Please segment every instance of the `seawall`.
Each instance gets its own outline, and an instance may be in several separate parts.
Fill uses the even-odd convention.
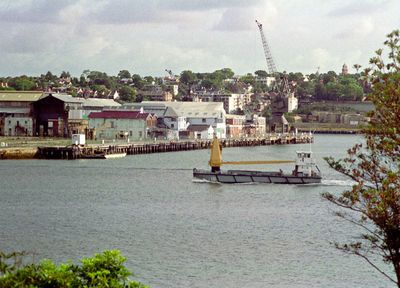
[[[37,157],[38,153],[38,148],[36,147],[20,147],[18,148],[4,148],[0,149],[0,159],[16,160],[29,159],[33,159]]]
[[[126,153],[127,155],[172,152],[186,151],[204,149],[209,149],[211,144],[211,140],[189,140],[185,141],[149,142],[102,145],[98,145],[94,144],[82,146],[75,145],[63,146],[43,146],[26,148],[22,147],[10,147],[0,149],[0,159],[66,159],[71,160],[84,158],[104,154]],[[221,145],[226,148],[231,147],[259,146],[272,145],[281,145],[292,144],[309,143],[314,140],[308,133],[296,135],[291,134],[283,135],[270,135],[266,137],[260,138],[228,139],[221,140]]]

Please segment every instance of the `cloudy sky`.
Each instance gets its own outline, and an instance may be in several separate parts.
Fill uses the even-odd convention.
[[[262,23],[278,71],[313,73],[319,66],[322,73],[331,70],[339,72],[344,62],[350,67],[356,63],[365,67],[376,49],[381,48],[387,33],[400,28],[400,0],[395,0],[0,0],[0,76],[39,75],[50,71],[56,74],[66,71],[77,77],[86,69],[106,72],[110,75],[116,75],[122,68],[141,75],[166,76],[165,68],[177,73],[187,69],[196,72],[208,72],[227,67],[232,68],[236,74],[243,74],[261,69],[267,70],[260,36],[255,19]]]

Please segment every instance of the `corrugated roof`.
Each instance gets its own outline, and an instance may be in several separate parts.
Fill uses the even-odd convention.
[[[137,107],[143,107],[146,112],[148,108],[154,109],[155,107],[164,108],[165,112],[164,116],[177,117],[177,116],[191,118],[220,118],[220,113],[225,113],[222,102],[173,102],[151,101],[144,101],[140,103],[134,105]]]
[[[50,96],[51,96],[61,101],[68,103],[83,103],[83,98],[72,97],[71,95],[59,93],[44,93],[42,97],[40,97],[40,101],[41,100]]]
[[[38,92],[34,91],[24,92],[26,91],[1,91],[0,94],[0,101],[9,101],[28,102],[34,102],[38,100],[39,100],[43,93],[39,91]]]
[[[70,95],[66,94],[53,93],[48,95],[45,97],[52,96],[64,102],[71,103],[82,103],[84,102],[84,98],[80,98],[74,97]],[[42,99],[45,98],[44,96]]]
[[[89,119],[100,119],[98,118],[105,119],[145,119],[148,117],[149,113],[140,113],[140,111],[118,111],[120,110],[113,111],[109,111],[95,112],[91,112],[89,115]]]
[[[77,98],[79,99],[83,99],[83,105],[85,107],[118,107],[122,105],[112,99],[93,98],[84,99],[85,98],[83,98]]]

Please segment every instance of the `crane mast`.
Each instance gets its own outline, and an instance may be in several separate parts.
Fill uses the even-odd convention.
[[[263,30],[262,24],[256,20],[255,21],[259,29],[262,41],[264,52],[266,60],[269,73],[274,74],[277,72],[277,69],[272,57],[272,55],[268,44],[265,37]]]
[[[285,118],[284,113],[288,112],[288,99],[291,93],[289,86],[288,80],[285,74],[281,74],[277,72],[277,69],[273,60],[272,55],[265,36],[263,30],[263,26],[259,21],[255,20],[260,32],[262,42],[265,56],[269,73],[275,77],[275,82],[272,90],[275,91],[271,95],[271,110],[272,114],[269,120],[269,126],[270,132],[282,133],[286,133],[289,131],[290,127],[288,122]]]

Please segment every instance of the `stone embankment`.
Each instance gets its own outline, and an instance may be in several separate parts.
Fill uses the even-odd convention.
[[[19,148],[1,148],[0,151],[0,159],[18,160],[23,159],[33,159],[37,157],[38,149],[39,148],[29,147],[21,147]]]

